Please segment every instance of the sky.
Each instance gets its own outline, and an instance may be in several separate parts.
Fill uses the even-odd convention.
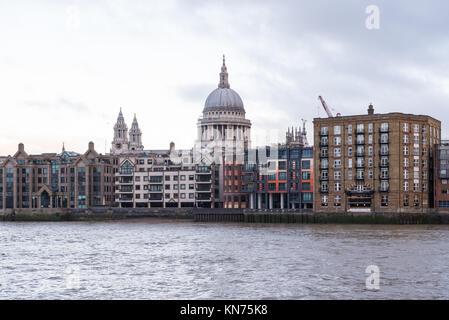
[[[178,148],[192,148],[197,132],[196,125],[208,94],[217,87],[222,58],[225,53],[231,88],[237,91],[243,99],[247,118],[252,120],[252,144],[259,144],[268,133],[282,140],[288,127],[301,125],[301,119],[306,119],[309,138],[311,142],[313,118],[326,116],[317,98],[321,94],[334,112],[344,115],[363,114],[372,102],[377,113],[400,112],[430,115],[442,121],[442,138],[449,138],[449,18],[449,1],[378,1],[348,0],[282,1],[208,0],[94,1],[82,0],[60,1],[0,1],[0,155],[14,155],[20,142],[24,143],[27,153],[60,152],[63,141],[68,150],[86,152],[89,141],[93,141],[99,153],[109,152],[113,135],[113,127],[121,106],[129,128],[136,112],[145,149],[167,149],[172,140]],[[372,21],[372,11],[366,11],[371,4],[378,7],[378,28],[367,28],[367,20]]]

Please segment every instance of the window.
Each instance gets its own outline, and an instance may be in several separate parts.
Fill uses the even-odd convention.
[[[387,123],[381,123],[381,132],[388,132],[389,126],[389,124]]]
[[[334,135],[340,135],[341,133],[341,126],[334,126]]]
[[[310,169],[310,160],[303,160],[302,163],[302,169]]]
[[[419,133],[419,125],[418,124],[414,124],[414,133]]]
[[[341,197],[340,195],[336,195],[334,198],[334,206],[341,206]]]
[[[339,171],[335,171],[334,174],[334,180],[340,180],[341,178],[341,172]]]
[[[352,152],[352,147],[348,147],[348,156],[352,156],[353,155]]]
[[[368,131],[369,133],[373,133],[373,123],[369,123],[368,126]]]
[[[349,158],[348,161],[348,168],[352,168],[352,158]]]
[[[334,160],[334,168],[341,168],[341,161],[339,158],[338,160]]]
[[[348,134],[352,134],[352,130],[353,130],[352,124],[349,124],[348,127]]]
[[[348,136],[348,144],[351,145],[352,143],[352,136]]]
[[[133,174],[134,170],[134,166],[128,161],[127,161],[121,166],[121,170],[120,173],[123,174]]]
[[[409,132],[409,127],[408,123],[403,123],[403,132]]]
[[[381,198],[381,206],[388,206],[388,195],[382,195]]]
[[[340,146],[341,144],[341,137],[334,137],[334,145],[336,146]]]
[[[327,135],[328,133],[328,127],[321,127],[320,133],[323,135]]]
[[[409,150],[408,146],[403,146],[403,155],[408,155],[409,154]]]
[[[404,195],[403,201],[403,205],[405,206],[409,206],[409,197],[408,195]]]
[[[334,157],[340,157],[341,155],[341,149],[339,148],[334,148]]]
[[[403,135],[403,143],[408,143],[409,142],[408,135]]]
[[[409,189],[409,184],[406,180],[403,184],[403,191],[408,191]]]
[[[338,182],[334,184],[334,191],[341,191],[341,183]]]
[[[310,191],[311,189],[311,184],[309,182],[306,182],[302,183],[302,190],[306,191]]]
[[[357,133],[364,133],[364,124],[357,124]]]
[[[404,179],[408,179],[409,177],[409,173],[407,169],[404,169],[403,173],[403,177]]]
[[[403,165],[404,167],[408,167],[409,165],[409,158],[404,158],[403,161]]]
[[[321,195],[321,206],[328,206],[328,197],[327,195],[323,195],[322,197]]]

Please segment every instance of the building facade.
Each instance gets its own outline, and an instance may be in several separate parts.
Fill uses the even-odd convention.
[[[440,143],[441,122],[429,116],[398,113],[376,114],[371,104],[368,109],[368,114],[314,119],[314,161],[315,165],[314,184],[314,208],[316,212],[427,212],[434,206],[433,193],[433,153],[436,145]]]
[[[240,206],[246,195],[241,189],[238,179],[235,181],[225,181],[225,177],[230,171],[225,172],[226,166],[232,166],[231,172],[240,172],[241,167],[244,163],[244,152],[250,148],[251,138],[250,132],[251,128],[251,122],[246,117],[243,101],[237,92],[230,88],[227,69],[223,55],[223,62],[219,76],[219,81],[218,88],[211,92],[206,100],[202,115],[197,124],[198,136],[194,150],[197,161],[202,161],[215,165],[215,207],[226,207],[230,206],[234,207],[236,202]],[[231,188],[229,183],[236,184],[236,187]],[[230,198],[235,199],[232,203],[228,203]]]
[[[170,150],[158,150],[138,152],[129,152],[119,156],[119,167],[115,175],[115,200],[119,207],[213,207],[214,203],[213,183],[214,179],[214,167],[210,165],[193,163],[192,151],[176,151],[174,143],[170,143]]]
[[[0,160],[0,209],[43,208],[87,208],[95,206],[112,206],[114,201],[114,171],[116,170],[117,160],[114,156],[98,154],[94,148],[94,144],[90,141],[88,149],[84,154],[66,151],[64,147],[60,154],[51,153],[36,155],[27,155],[23,144],[19,144],[18,150],[14,156],[9,156]]]
[[[435,147],[434,168],[434,206],[437,210],[439,212],[449,213],[449,141],[445,140]]]

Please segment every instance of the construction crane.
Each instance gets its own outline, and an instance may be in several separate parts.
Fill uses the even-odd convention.
[[[330,109],[327,105],[323,98],[321,97],[323,96],[319,96],[318,99],[321,101],[322,105],[326,112],[329,118],[330,117],[334,117]],[[337,117],[341,116],[341,114],[339,113],[337,113]]]

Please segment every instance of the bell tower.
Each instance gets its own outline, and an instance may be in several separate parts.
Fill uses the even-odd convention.
[[[122,112],[122,108],[120,108],[120,111],[117,120],[116,124],[114,126],[114,138],[112,142],[111,153],[116,154],[118,154],[123,153],[128,151],[129,144],[128,139],[128,129],[123,116]]]
[[[129,132],[129,150],[133,151],[136,150],[143,150],[142,139],[142,133],[140,129],[136,118],[136,114],[134,114],[134,117],[131,128]]]

